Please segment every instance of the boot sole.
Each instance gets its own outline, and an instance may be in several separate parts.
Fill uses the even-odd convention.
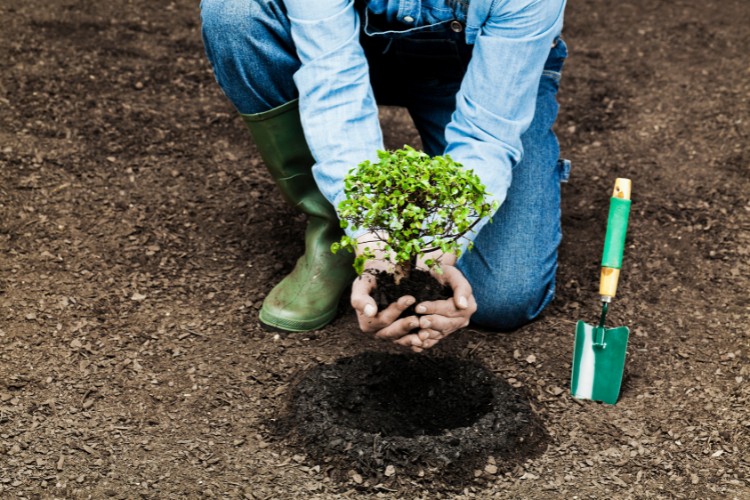
[[[260,322],[264,328],[272,331],[295,332],[303,332],[320,329],[330,323],[335,317],[337,312],[337,308],[322,315],[311,319],[299,320],[275,317],[267,311],[261,308],[259,315]]]

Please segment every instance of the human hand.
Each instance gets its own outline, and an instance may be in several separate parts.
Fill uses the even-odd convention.
[[[471,286],[463,274],[453,265],[443,264],[442,269],[442,274],[432,271],[433,276],[444,285],[449,285],[453,291],[453,297],[445,300],[427,301],[418,304],[415,309],[416,313],[421,315],[419,319],[419,332],[402,336],[397,342],[401,345],[407,346],[416,352],[420,352],[435,345],[441,340],[457,330],[468,326],[471,317],[477,309],[477,304],[472,291]]]
[[[470,318],[478,308],[469,282],[455,266],[456,258],[454,254],[444,254],[438,251],[429,253],[420,259],[417,268],[428,269],[424,262],[430,259],[438,262],[442,272],[430,271],[433,277],[441,284],[450,286],[454,293],[452,299],[423,302],[417,305],[416,311],[422,317],[412,316],[398,318],[404,311],[415,303],[415,298],[407,295],[400,298],[382,311],[378,313],[377,305],[371,294],[376,286],[376,272],[394,272],[394,264],[384,258],[380,242],[384,240],[383,235],[369,233],[358,238],[358,254],[366,246],[377,257],[366,262],[365,271],[354,283],[352,287],[351,303],[357,314],[359,325],[363,332],[372,334],[377,338],[388,340],[418,352],[431,347],[453,332],[468,325]],[[419,332],[411,333],[415,328],[420,328]]]
[[[405,335],[419,327],[419,319],[414,315],[404,318],[398,318],[404,311],[415,303],[415,298],[411,296],[403,296],[383,310],[379,312],[376,303],[371,294],[376,287],[376,273],[381,272],[388,272],[393,273],[395,268],[394,263],[385,256],[382,243],[387,238],[383,233],[368,233],[358,238],[357,252],[360,256],[365,253],[365,249],[376,257],[365,262],[365,272],[355,280],[352,286],[351,303],[356,312],[359,325],[364,333],[371,334],[376,338],[398,342]]]
[[[359,325],[364,333],[371,334],[376,338],[393,341],[401,345],[412,346],[403,342],[402,339],[412,331],[419,327],[419,319],[414,315],[403,318],[398,318],[406,309],[415,303],[415,298],[407,295],[400,298],[381,311],[378,311],[377,305],[371,294],[376,286],[376,279],[371,267],[355,280],[352,286],[351,303],[356,312]]]

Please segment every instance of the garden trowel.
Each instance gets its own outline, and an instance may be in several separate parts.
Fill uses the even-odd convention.
[[[573,356],[571,386],[571,395],[576,398],[600,401],[609,404],[615,404],[619,396],[625,361],[629,330],[626,326],[608,329],[604,326],[609,305],[615,296],[621,267],[631,202],[630,199],[631,183],[629,179],[617,178],[611,199],[601,267],[600,288],[602,310],[598,326],[593,326],[581,321],[577,323]]]

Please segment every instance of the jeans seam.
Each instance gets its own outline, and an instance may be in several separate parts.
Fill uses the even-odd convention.
[[[436,31],[437,27],[450,23],[451,20],[442,21],[428,25],[411,28],[404,30],[389,30],[373,32],[369,32],[369,15],[366,9],[365,16],[365,26],[363,30],[365,34],[370,37],[374,37],[392,35],[400,35],[407,36],[411,34],[419,34],[419,33]]]
[[[559,72],[551,70],[543,70],[542,76],[546,76],[554,79],[554,80],[559,82],[561,78],[561,72]]]

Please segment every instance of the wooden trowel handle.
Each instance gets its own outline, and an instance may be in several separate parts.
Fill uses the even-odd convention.
[[[631,181],[625,178],[617,178],[611,199],[603,253],[602,258],[600,284],[600,294],[603,301],[608,302],[615,297],[621,268],[630,209]]]

